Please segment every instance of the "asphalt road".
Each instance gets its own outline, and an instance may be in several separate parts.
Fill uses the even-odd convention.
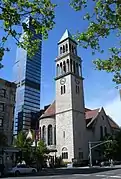
[[[91,173],[85,174],[86,173],[79,174],[81,173],[70,174],[64,175],[66,174],[47,176],[23,176],[22,179],[121,179],[121,169],[117,169],[115,170],[103,171],[95,173]],[[11,179],[21,179],[21,177],[8,177],[8,179],[10,178]]]

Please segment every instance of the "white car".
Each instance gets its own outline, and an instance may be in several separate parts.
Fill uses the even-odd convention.
[[[15,174],[17,176],[21,174],[22,174],[36,173],[37,172],[36,168],[33,168],[28,166],[24,164],[20,164],[12,168],[9,172],[11,174]]]

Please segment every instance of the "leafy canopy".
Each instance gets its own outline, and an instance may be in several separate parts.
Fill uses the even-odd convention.
[[[120,132],[116,132],[118,133],[112,136],[108,135],[109,136],[106,136],[104,140],[108,141],[106,140],[112,140],[112,141],[111,143],[107,143],[103,146],[103,150],[105,158],[107,159],[111,159],[111,158],[115,160],[121,160],[121,151],[120,153],[121,149],[121,131],[118,131]]]
[[[114,73],[113,81],[120,85],[121,81],[121,0],[70,0],[70,6],[74,8],[74,10],[82,12],[83,9],[85,13],[83,19],[89,22],[87,30],[83,32],[78,32],[75,37],[80,45],[85,48],[91,47],[93,55],[97,51],[103,53],[105,49],[101,49],[100,44],[100,40],[107,38],[112,32],[116,35],[118,44],[118,46],[110,47],[109,52],[110,54],[108,59],[100,60],[102,59],[97,59],[93,62],[98,70],[103,70]],[[23,21],[27,16],[32,16],[32,25],[34,26],[36,34],[42,34],[44,38],[48,38],[48,31],[54,27],[54,19],[55,15],[54,11],[56,5],[52,3],[52,0],[9,0],[11,1],[5,0],[0,1],[0,22],[2,23],[1,27],[5,32],[5,36],[1,38],[0,47],[0,59],[1,61],[5,51],[10,51],[5,45],[5,41],[6,42],[9,36],[11,36],[15,39],[18,46],[23,48],[27,50],[29,56],[33,55],[36,50],[38,49],[39,39],[31,40],[33,35],[33,34],[27,26]],[[21,34],[17,29],[16,26],[22,26],[25,32],[24,41],[20,42],[18,40]],[[91,8],[91,11],[88,10]]]
[[[9,51],[8,46],[7,48],[5,44],[8,39],[9,36],[12,36],[15,40],[17,45],[28,51],[28,55],[30,56],[34,55],[34,53],[38,48],[38,47],[40,40],[38,39],[33,40],[32,38],[34,34],[34,33],[38,34],[42,34],[42,36],[46,39],[48,36],[48,31],[52,29],[54,25],[54,12],[55,4],[52,4],[50,0],[1,0],[0,3],[0,20],[1,28],[4,30],[5,34],[0,41],[0,59],[1,61],[3,56],[5,52],[5,51]],[[22,21],[27,17],[31,17],[31,23],[33,26],[35,30],[35,32],[34,32],[30,31],[30,30],[25,22]],[[23,38],[24,41],[20,42],[19,39],[21,35],[21,31],[16,28],[17,27],[19,26],[23,27],[25,34]],[[2,65],[0,62],[0,67],[2,67]]]
[[[21,131],[17,136],[18,137],[14,138],[14,146],[19,148],[23,150],[28,149],[32,146],[33,142],[33,140],[29,138],[27,138],[27,133]]]
[[[40,163],[42,163],[44,160],[44,155],[49,153],[49,151],[46,146],[42,140],[39,141],[37,146],[35,147],[36,146],[32,146],[35,139],[35,136],[34,131],[31,131],[32,135],[32,139],[28,137],[28,133],[26,133],[22,131],[21,131],[14,140],[14,146],[19,148],[21,151],[22,155],[22,159],[23,159],[27,162],[25,163],[29,163],[35,160]]]
[[[104,60],[98,59],[95,60],[94,63],[95,64],[97,69],[100,70],[104,70],[108,72],[112,72],[114,73],[113,82],[114,80],[117,84],[121,84],[121,0],[71,0],[71,6],[77,11],[81,11],[84,9],[85,14],[83,18],[89,22],[88,29],[84,32],[79,32],[76,34],[76,38],[81,46],[87,49],[89,46],[93,50],[93,54],[97,51],[103,53],[105,49],[101,49],[100,44],[100,40],[107,38],[112,32],[116,35],[119,46],[117,47],[110,47],[109,51],[111,53],[110,54],[109,58]],[[94,8],[89,12],[89,8],[93,8],[92,7]]]

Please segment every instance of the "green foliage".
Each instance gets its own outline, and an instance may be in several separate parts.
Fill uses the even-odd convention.
[[[84,9],[85,14],[83,18],[83,19],[88,21],[89,25],[86,31],[84,32],[79,32],[76,34],[76,38],[80,45],[85,48],[91,47],[92,51],[92,54],[95,54],[96,51],[103,53],[105,49],[101,49],[100,44],[100,40],[105,39],[106,38],[113,32],[117,38],[117,42],[119,42],[119,47],[111,47],[109,50],[110,54],[109,58],[104,60],[98,59],[95,60],[94,63],[96,65],[96,69],[101,70],[105,70],[105,71],[114,73],[113,81],[120,85],[121,81],[121,1],[119,0],[71,0],[71,1],[70,5],[77,11],[81,11]],[[89,7],[91,7],[91,11],[89,13]]]
[[[42,140],[41,139],[38,143],[37,148],[37,153],[40,155],[48,154],[49,152],[49,151],[46,146]]]
[[[34,156],[38,165],[40,166],[44,165],[44,159],[46,158],[46,154],[49,154],[49,151],[46,146],[42,140],[41,139],[38,143],[37,148],[36,148]]]
[[[7,138],[5,134],[1,132],[0,133],[0,147],[8,146],[7,145]]]
[[[104,140],[106,141],[108,140],[112,140],[112,142],[105,143],[103,147],[101,148],[103,148],[103,152],[104,156],[107,160],[112,159],[114,159],[116,155],[116,151],[117,153],[116,149],[117,145],[117,141],[115,140],[114,136],[107,136],[107,138],[106,136]]]
[[[86,48],[91,47],[93,55],[97,51],[103,53],[105,49],[101,49],[100,40],[103,40],[109,36],[113,32],[117,38],[117,42],[119,43],[117,47],[110,47],[109,52],[110,54],[108,59],[99,59],[93,60],[97,70],[104,70],[108,72],[112,72],[114,74],[113,81],[117,84],[121,83],[121,0],[70,0],[70,6],[74,8],[74,10],[78,11],[85,12],[83,19],[89,22],[87,30],[83,32],[78,32],[75,37],[78,42],[82,47]],[[34,27],[36,34],[42,34],[45,39],[48,37],[48,31],[54,27],[54,19],[55,15],[54,12],[56,5],[52,3],[52,0],[13,0],[9,1],[5,0],[2,0],[0,4],[0,22],[2,22],[2,27],[6,34],[1,40],[0,45],[0,59],[1,61],[3,56],[5,52],[10,50],[4,46],[9,36],[11,36],[15,39],[18,46],[23,48],[28,51],[28,54],[30,57],[34,55],[37,49],[38,49],[39,39],[32,40],[33,33],[27,26],[23,21],[24,17],[30,16],[32,17],[31,22]],[[21,34],[17,29],[16,26],[20,26],[24,28],[25,34],[23,37],[24,42],[18,40]],[[2,65],[0,62],[0,69]],[[91,6],[91,10],[89,10]]]
[[[46,153],[47,155],[49,152],[49,151],[46,146],[42,140],[39,141],[37,146],[35,147],[32,146],[32,145],[34,141],[34,131],[30,131],[32,132],[33,139],[31,139],[27,137],[27,133],[21,131],[17,136],[18,137],[14,139],[14,146],[19,148],[21,150],[22,154],[22,159],[24,159],[27,164],[29,164],[33,161],[35,161],[39,164],[41,165],[44,161],[44,157]]]
[[[48,31],[52,29],[54,25],[54,16],[55,18],[54,12],[55,4],[51,3],[51,1],[49,0],[2,0],[0,3],[0,20],[1,26],[5,33],[5,34],[0,41],[0,61],[1,61],[5,51],[9,51],[9,50],[5,45],[6,41],[8,40],[9,36],[11,36],[15,39],[16,43],[18,46],[23,48],[28,51],[28,55],[31,57],[35,52],[38,49],[39,39],[37,39],[33,40],[32,38],[34,34],[34,32],[30,31],[30,30],[27,25],[23,20],[27,17],[31,17],[31,23],[34,27],[36,35],[37,34],[42,34],[43,38],[47,39],[48,35]],[[20,42],[19,39],[21,35],[20,31],[15,28],[19,26],[23,27],[25,34],[23,38],[24,41]],[[2,64],[0,63],[0,67],[2,67]]]
[[[115,160],[121,160],[121,155],[120,150],[121,152],[121,132],[118,132],[116,135],[112,136],[108,136],[103,140],[112,140],[112,142],[104,144],[103,148],[104,156],[106,159],[111,159],[111,158]]]
[[[22,158],[27,162],[25,163],[29,163],[31,161],[32,151],[32,147],[31,147],[33,143],[33,140],[29,138],[27,138],[27,134],[24,132],[20,132],[14,140],[14,146],[19,148],[20,149],[22,153]]]
[[[27,138],[27,134],[26,133],[21,131],[14,140],[14,145],[19,148],[24,149],[28,148],[32,145],[33,141],[29,138]]]

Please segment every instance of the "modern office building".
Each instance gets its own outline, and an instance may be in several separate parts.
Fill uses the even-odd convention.
[[[6,136],[6,140],[5,145],[11,146],[10,145],[12,144],[13,132],[13,123],[14,113],[15,101],[15,97],[16,87],[15,83],[11,82],[5,80],[0,78],[0,134],[2,134]],[[2,143],[1,145],[3,145]]]
[[[27,51],[21,48],[17,48],[16,60],[14,66],[14,75],[16,86],[17,84],[16,97],[15,113],[14,120],[14,134],[17,134],[20,130],[26,131],[31,128],[31,122],[33,114],[33,113],[37,113],[40,109],[40,93],[41,73],[41,53],[42,39],[42,35],[40,34],[36,34],[32,25],[31,22],[32,19],[29,17],[30,18],[26,18],[24,22],[27,23],[27,24],[30,29],[34,34],[33,39],[40,39],[39,49],[31,59],[28,56]],[[23,30],[23,34],[21,35],[20,42],[23,38],[23,36],[25,32]]]

